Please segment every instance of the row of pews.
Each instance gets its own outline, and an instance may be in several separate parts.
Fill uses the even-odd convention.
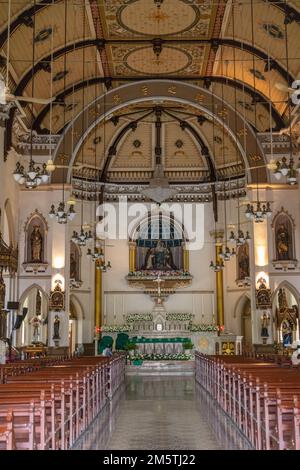
[[[255,450],[300,450],[300,369],[296,367],[287,367],[286,360],[284,366],[278,364],[271,359],[236,356],[206,356],[196,352],[195,356],[196,380],[211,396],[231,418],[250,443]]]
[[[104,407],[111,399],[124,380],[125,372],[125,358],[122,353],[111,358],[99,357],[64,358],[45,358],[1,366],[0,403],[0,450],[65,450],[70,448]]]

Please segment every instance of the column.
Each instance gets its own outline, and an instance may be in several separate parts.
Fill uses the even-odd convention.
[[[189,272],[190,267],[189,266],[189,248],[187,244],[186,243],[183,247],[183,268],[184,272]]]
[[[216,294],[217,316],[217,325],[220,327],[224,327],[224,298],[223,275],[223,269],[216,272]],[[211,236],[213,236],[215,240],[215,251],[216,263],[222,264],[222,258],[220,258],[220,253],[222,253],[224,233],[223,229],[218,231],[211,232]],[[219,333],[220,335],[220,330]]]
[[[130,241],[129,244],[129,272],[131,273],[135,272],[136,268],[136,244],[134,241]]]
[[[98,260],[95,264],[95,355],[99,354],[98,353],[98,344],[101,335],[100,330],[102,323],[102,271],[100,268],[102,262]]]

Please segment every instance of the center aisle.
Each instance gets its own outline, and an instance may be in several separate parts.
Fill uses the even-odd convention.
[[[94,422],[73,449],[114,450],[208,450],[231,448],[239,448],[239,446],[221,442],[216,436],[224,433],[215,433],[216,424],[208,421],[214,419],[214,415],[207,412],[208,408],[206,400],[201,399],[195,389],[195,382],[194,377],[162,376],[136,376],[127,378],[125,389],[112,404],[113,413],[106,409]]]
[[[141,376],[129,378],[125,399],[121,407],[115,430],[112,434],[107,446],[108,450],[127,449],[163,450],[206,449],[218,449],[219,447],[205,419],[199,412],[196,405],[193,377],[177,377]]]

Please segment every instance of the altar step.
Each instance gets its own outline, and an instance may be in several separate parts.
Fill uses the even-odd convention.
[[[195,371],[195,361],[144,361],[141,366],[131,365],[131,364],[126,366],[126,374],[130,376],[137,375],[194,375]]]

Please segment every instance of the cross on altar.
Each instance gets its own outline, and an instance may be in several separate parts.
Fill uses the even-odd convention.
[[[158,298],[161,298],[161,284],[165,282],[163,279],[162,280],[159,274],[158,277],[152,282],[156,282],[157,284]]]

